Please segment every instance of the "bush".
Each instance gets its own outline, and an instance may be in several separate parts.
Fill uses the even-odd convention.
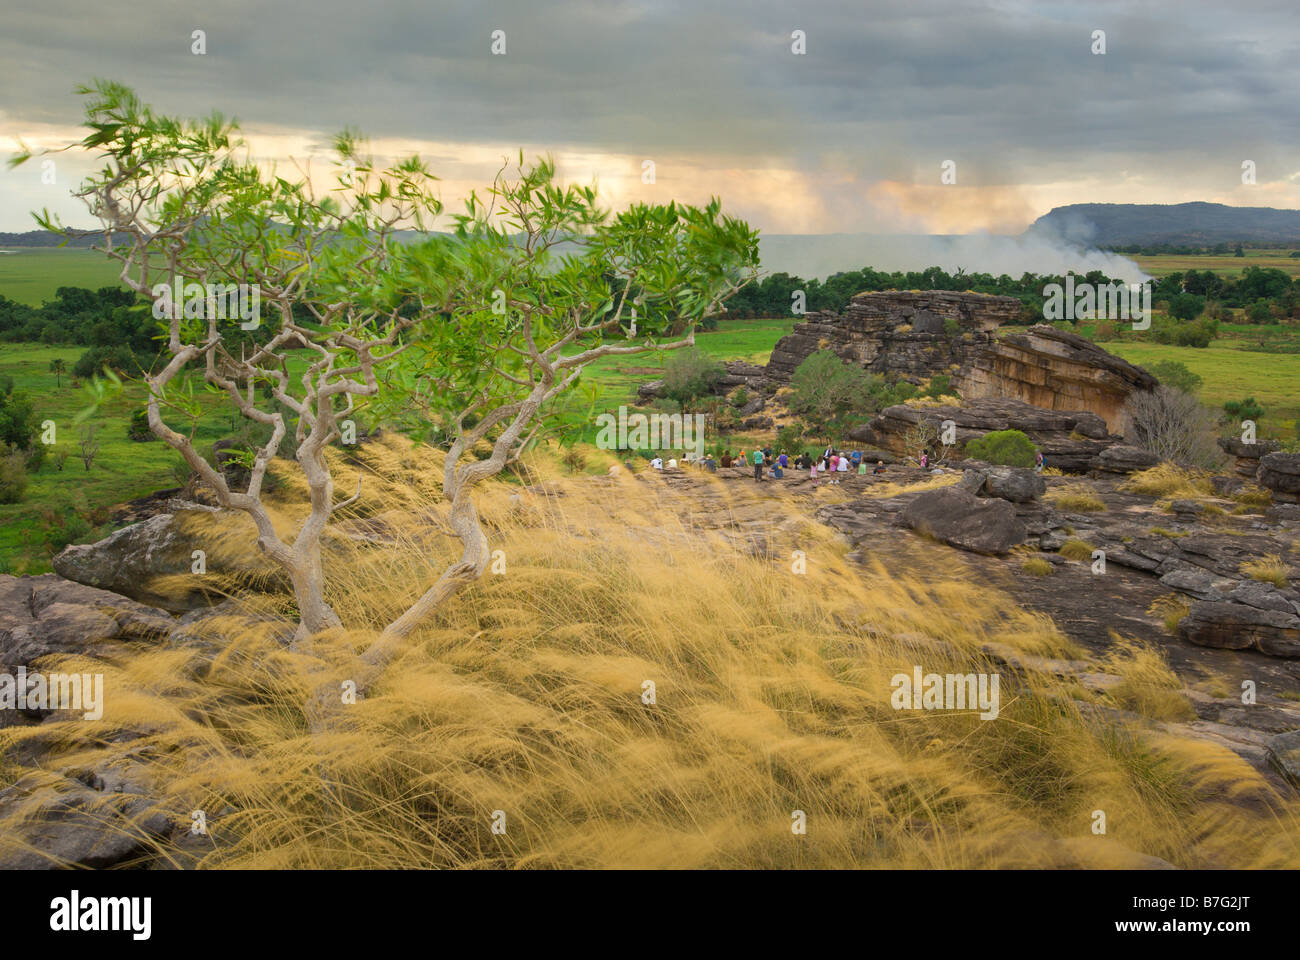
[[[581,449],[574,447],[568,447],[564,451],[561,457],[561,462],[569,469],[571,473],[577,473],[585,469],[587,462],[587,456]]]
[[[18,503],[23,499],[28,481],[26,457],[22,451],[7,444],[0,444],[0,503]]]
[[[152,432],[149,427],[147,410],[142,409],[135,411],[131,416],[127,428],[127,435],[130,440],[138,442],[146,442],[159,439]]]
[[[1259,559],[1242,563],[1240,568],[1242,573],[1256,580],[1270,583],[1282,590],[1288,586],[1287,567],[1278,554],[1270,554]]]
[[[1171,360],[1162,360],[1147,369],[1164,385],[1194,395],[1204,382],[1202,378],[1188,369],[1186,365],[1180,362]]]
[[[798,447],[803,438],[803,430],[798,424],[792,423],[780,428],[777,433],[774,448],[778,453],[795,451]]]
[[[967,443],[965,449],[966,456],[996,464],[1020,467],[1029,467],[1034,465],[1036,460],[1036,449],[1033,443],[1023,432],[1016,430],[1003,430],[990,432]]]
[[[737,389],[730,397],[730,402],[732,406],[738,409],[746,405],[749,401],[749,395],[747,390],[742,386]]]
[[[1265,409],[1252,397],[1248,397],[1243,400],[1225,402],[1223,406],[1224,411],[1231,417],[1238,420],[1258,420],[1265,416]]]
[[[696,347],[673,354],[665,363],[662,396],[676,402],[680,410],[684,411],[686,404],[698,398],[712,393],[718,382],[725,374],[725,368],[722,363],[708,356]]]
[[[1216,442],[1217,418],[1188,393],[1162,384],[1154,390],[1134,392],[1127,401],[1125,408],[1128,424],[1125,434],[1133,443],[1165,460],[1187,467],[1216,468],[1223,458]]]

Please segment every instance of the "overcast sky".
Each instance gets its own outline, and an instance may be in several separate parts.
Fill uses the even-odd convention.
[[[217,109],[237,117],[259,157],[321,156],[328,134],[350,125],[366,131],[378,156],[417,151],[429,158],[449,203],[488,180],[508,152],[553,153],[567,178],[598,181],[605,201],[616,206],[634,198],[699,201],[713,194],[767,233],[1019,231],[1053,206],[1078,202],[1177,202],[1203,200],[1250,206],[1300,207],[1299,143],[1300,17],[1289,2],[967,3],[757,0],[621,3],[599,0],[445,3],[434,0],[313,0],[309,3],[149,0],[43,0],[7,5],[0,34],[0,155],[27,146],[57,146],[81,136],[75,84],[98,76],[124,81],[165,112],[194,115]],[[30,209],[50,206],[74,224],[91,225],[69,193],[86,167],[74,153],[57,160],[55,184],[42,184],[39,164],[0,172],[0,230],[31,230]],[[1256,162],[1257,184],[1242,185],[1242,160]],[[192,54],[194,30],[206,31],[206,54]],[[943,162],[955,163],[956,185],[941,184]],[[655,184],[640,182],[645,159],[655,161]],[[505,32],[505,55],[490,51],[495,30]],[[796,29],[806,34],[806,55],[791,51]],[[1092,53],[1095,30],[1105,30],[1105,55]]]

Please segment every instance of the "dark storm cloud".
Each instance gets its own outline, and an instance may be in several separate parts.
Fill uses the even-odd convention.
[[[787,2],[547,2],[443,3],[318,0],[309,4],[143,0],[129,3],[42,2],[8,13],[0,43],[0,104],[8,134],[34,123],[74,124],[80,113],[72,85],[95,75],[123,80],[167,112],[195,114],[218,108],[250,125],[330,132],[351,124],[372,135],[466,143],[523,143],[652,156],[662,152],[745,164],[761,158],[812,174],[830,163],[869,180],[936,181],[941,160],[958,160],[965,183],[1009,185],[1147,171],[1164,176],[1220,164],[1229,174],[1245,156],[1261,163],[1261,175],[1293,160],[1298,130],[1293,102],[1300,65],[1292,5],[1265,3],[1086,4]],[[791,30],[807,31],[807,56],[791,55]],[[490,56],[490,33],[505,30],[508,55]],[[207,56],[189,53],[193,29],[207,31]],[[1106,30],[1107,55],[1090,53],[1094,29]]]

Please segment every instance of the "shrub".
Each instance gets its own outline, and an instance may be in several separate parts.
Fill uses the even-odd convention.
[[[147,410],[141,409],[134,412],[131,416],[127,426],[127,435],[130,440],[138,442],[146,442],[159,439],[152,432],[149,427]]]
[[[982,437],[970,441],[965,445],[966,456],[996,464],[1023,467],[1033,466],[1035,462],[1036,449],[1033,443],[1023,432],[1016,430],[990,431]]]
[[[792,423],[780,428],[777,433],[774,448],[778,453],[782,452],[793,453],[799,446],[803,438],[803,430],[798,424]]]
[[[1189,467],[1215,468],[1224,458],[1216,443],[1217,418],[1190,394],[1170,386],[1162,385],[1150,391],[1138,391],[1130,395],[1124,408],[1128,424],[1125,434],[1137,445],[1165,460]]]
[[[577,473],[586,468],[587,462],[587,456],[582,450],[576,447],[567,447],[564,451],[561,457],[561,462],[569,469],[571,473]]]
[[[730,402],[732,406],[738,409],[746,405],[749,401],[749,394],[745,387],[741,386],[730,396]]]
[[[718,382],[725,374],[725,368],[722,363],[708,356],[696,347],[672,354],[665,363],[664,370],[662,396],[676,402],[683,412],[687,404],[698,398],[712,393]]]
[[[22,451],[7,444],[0,443],[0,503],[17,503],[22,500],[28,483],[26,457]]]
[[[1265,417],[1265,410],[1252,396],[1240,401],[1229,401],[1224,403],[1223,410],[1231,417],[1238,420],[1257,420]]]
[[[1204,382],[1202,378],[1187,368],[1185,364],[1178,361],[1168,360],[1163,360],[1152,365],[1147,369],[1164,385],[1182,391],[1188,394],[1195,394]]]

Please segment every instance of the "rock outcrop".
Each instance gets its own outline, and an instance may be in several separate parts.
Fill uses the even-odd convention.
[[[174,579],[166,590],[158,589],[157,579],[178,574],[192,574],[197,539],[185,531],[191,514],[224,514],[231,522],[246,523],[246,518],[236,513],[177,500],[167,504],[168,511],[122,528],[95,543],[70,545],[52,559],[54,571],[68,580],[116,593],[176,613],[209,605],[222,592],[209,586],[217,581],[200,576],[187,576],[186,589],[178,589]],[[238,559],[212,556],[210,550],[205,560],[206,574],[235,576],[242,581],[274,588],[285,586],[285,577],[270,561],[253,553]]]
[[[1275,502],[1293,504],[1300,503],[1300,454],[1292,453],[1270,452],[1260,458],[1255,481],[1261,486],[1271,491]]]
[[[985,398],[964,403],[960,406],[903,404],[885,408],[869,424],[850,431],[849,438],[869,443],[899,455],[915,454],[906,441],[909,435],[921,421],[937,428],[947,419],[955,425],[955,453],[961,454],[969,441],[992,431],[1014,429],[1025,433],[1044,454],[1047,465],[1069,472],[1085,472],[1098,468],[1103,451],[1121,442],[1121,438],[1110,434],[1103,418],[1087,411],[1058,411],[1036,407],[1014,399]]]
[[[1083,337],[1044,324],[1001,338],[994,336],[998,327],[1018,316],[1022,306],[1016,298],[944,291],[862,293],[852,298],[843,315],[827,311],[812,313],[776,345],[765,371],[772,382],[787,382],[804,358],[821,349],[831,349],[844,360],[876,373],[897,375],[914,381],[940,374],[950,375],[954,387],[966,398],[1009,398],[1052,411],[1088,411],[1101,418],[1112,432],[1122,430],[1124,403],[1133,391],[1152,389],[1158,381],[1148,372],[1106,352]]]
[[[1217,442],[1219,447],[1226,453],[1235,458],[1234,466],[1238,476],[1255,479],[1262,457],[1279,449],[1278,441],[1271,440],[1258,440],[1252,443],[1247,443],[1237,437],[1220,437]]]

